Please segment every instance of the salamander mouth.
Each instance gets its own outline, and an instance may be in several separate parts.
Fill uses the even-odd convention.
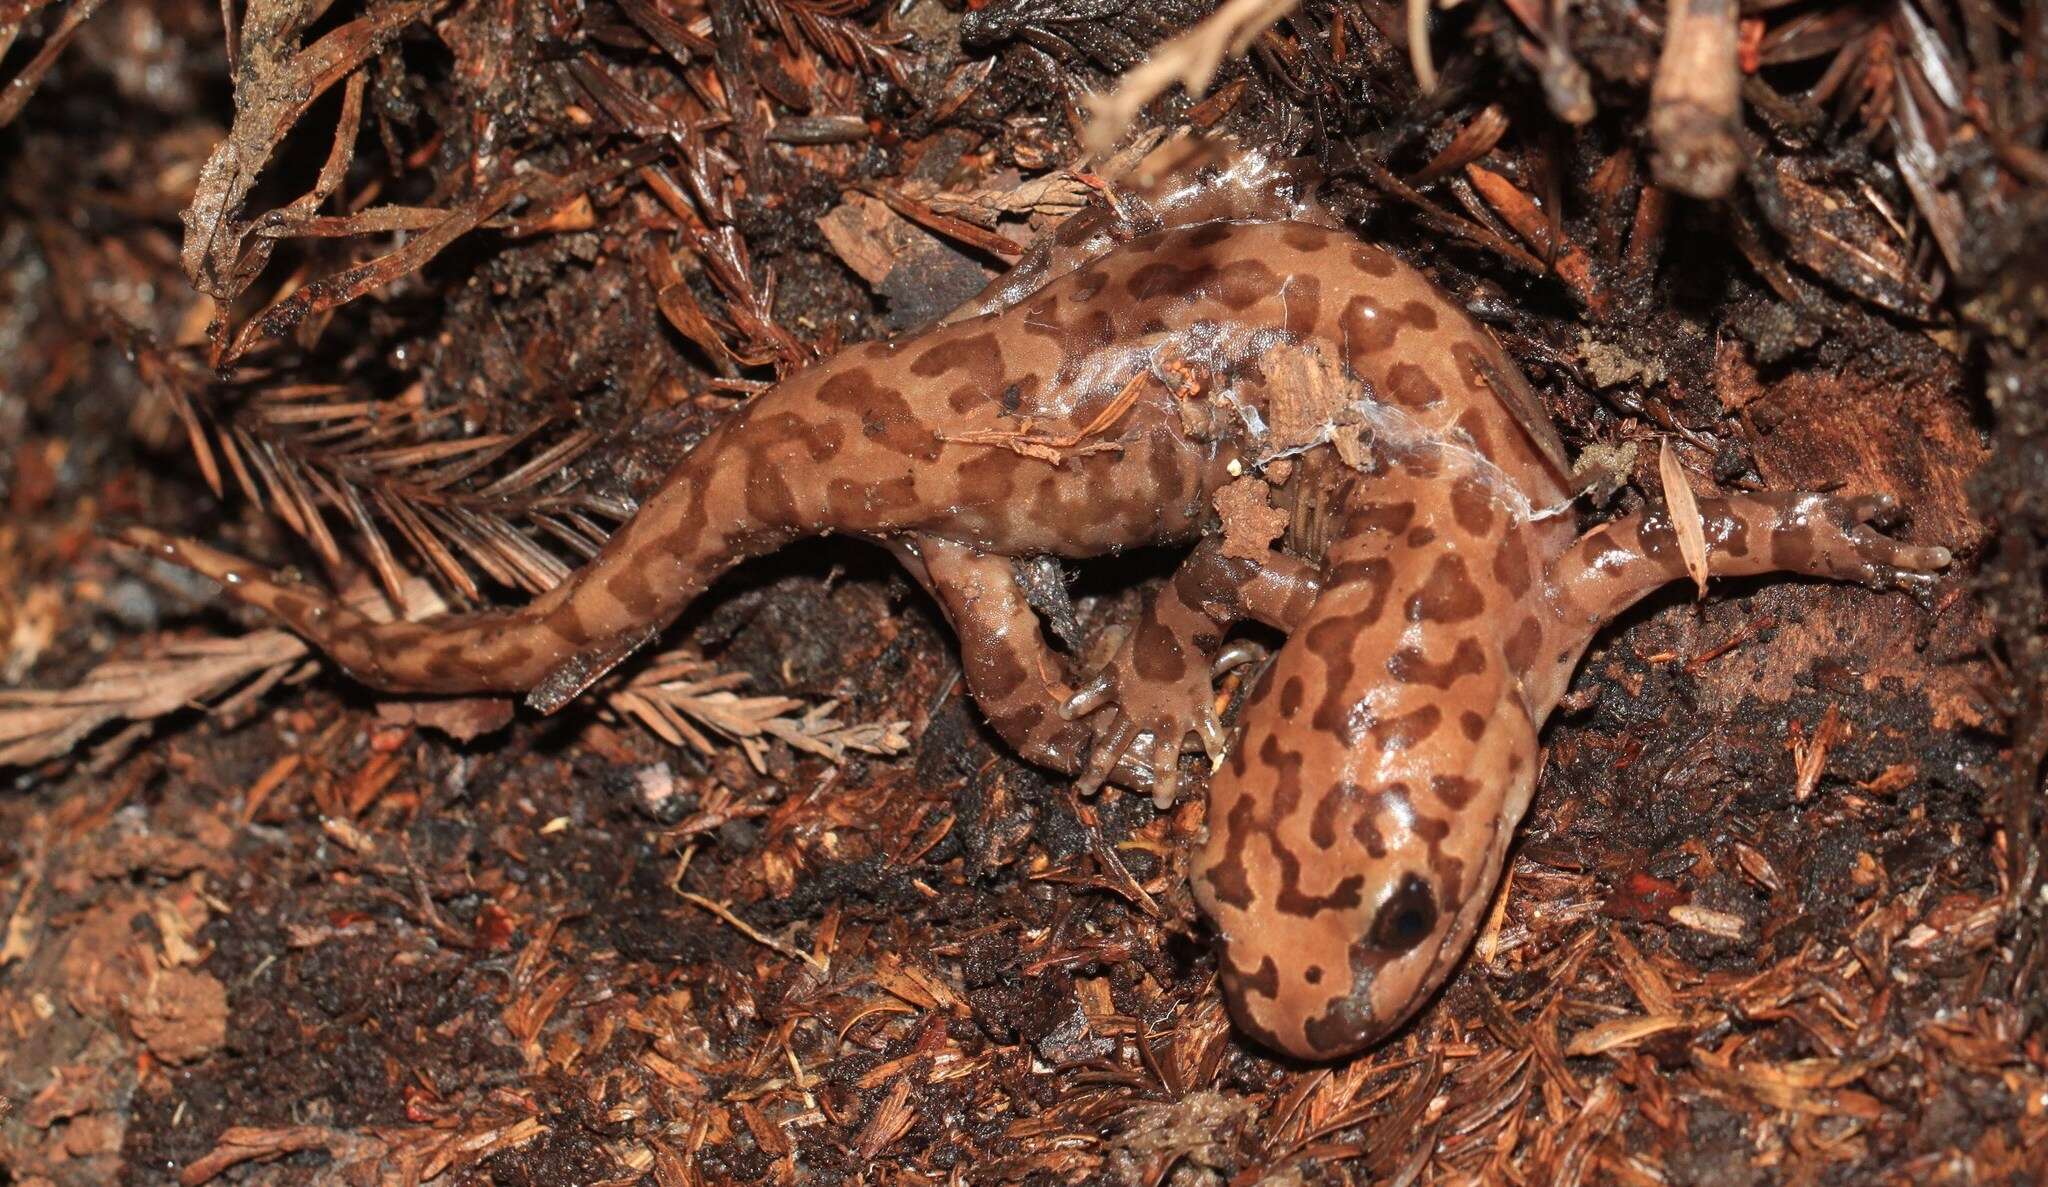
[[[1283,977],[1272,956],[1262,956],[1256,969],[1247,970],[1234,963],[1226,945],[1220,970],[1222,989],[1231,1014],[1241,1030],[1269,1049],[1305,1060],[1325,1061],[1347,1056],[1378,1041],[1407,1015],[1386,1019],[1374,1013],[1373,992],[1377,974],[1389,957],[1366,939],[1351,945],[1351,974],[1348,985],[1326,984],[1323,966],[1310,964]]]
[[[1301,1029],[1308,1049],[1301,1053],[1311,1058],[1330,1059],[1348,1055],[1369,1045],[1391,1028],[1374,1015],[1371,1007],[1372,973],[1366,972],[1362,979],[1355,977],[1350,993],[1330,1001],[1328,1009],[1321,1014],[1304,1020]]]
[[[1259,954],[1255,968],[1239,963],[1226,940],[1221,953],[1220,981],[1231,1012],[1241,1029],[1269,1048],[1304,1060],[1323,1061],[1346,1057],[1376,1043],[1403,1025],[1445,980],[1444,947],[1455,940],[1459,928],[1441,929],[1432,894],[1420,878],[1410,875],[1387,894],[1368,927],[1348,945],[1339,961],[1348,966],[1349,976],[1314,961],[1308,951],[1294,951],[1297,965],[1284,971],[1274,953]]]

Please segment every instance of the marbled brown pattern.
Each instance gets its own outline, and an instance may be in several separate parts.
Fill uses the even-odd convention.
[[[1113,777],[1169,799],[1190,737],[1219,760],[1193,890],[1218,931],[1223,985],[1239,1024],[1269,1046],[1312,1059],[1352,1052],[1405,1019],[1449,975],[1479,923],[1533,786],[1538,731],[1595,630],[1647,591],[1684,575],[1671,522],[1655,511],[1574,538],[1563,451],[1536,398],[1490,335],[1410,265],[1344,231],[1309,199],[1309,169],[1244,153],[1204,175],[1175,171],[1125,197],[1130,224],[1098,210],[1069,220],[978,299],[920,335],[854,348],[765,392],[703,441],[589,565],[523,609],[386,625],[194,542],[133,535],[275,613],[366,683],[407,691],[529,690],[540,708],[555,709],[673,618],[722,571],[809,533],[847,532],[885,543],[932,592],[959,632],[965,681],[998,731],[1027,757],[1096,784]],[[1864,525],[1887,504],[1783,494],[1700,500],[1715,572],[1797,571],[1881,583],[1947,563],[1943,550],[1899,545]],[[1077,686],[1044,639],[1011,569],[1011,558],[1093,555],[1176,541],[1197,545],[1103,673]],[[1230,730],[1215,718],[1210,673],[1233,623],[1249,618],[1289,632]],[[1266,497],[1289,526],[1278,550],[1261,557],[1219,546],[1214,496],[1241,474],[1267,477]],[[1324,401],[1325,428],[1359,426],[1364,456],[1269,439],[1264,428],[1304,394]]]

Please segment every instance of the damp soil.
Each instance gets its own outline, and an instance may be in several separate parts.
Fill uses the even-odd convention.
[[[1752,92],[1758,159],[1733,195],[1714,203],[1650,195],[1644,113],[1660,12],[1598,0],[1558,45],[1591,64],[1596,117],[1574,128],[1546,111],[1537,39],[1506,4],[1440,13],[1441,89],[1419,93],[1398,6],[1315,1],[1259,39],[1200,102],[1175,93],[1146,113],[1318,158],[1340,214],[1431,273],[1502,337],[1573,450],[1607,465],[1579,512],[1589,525],[1654,497],[1657,442],[1670,438],[1703,484],[1898,492],[1909,539],[1951,545],[1959,564],[1923,595],[1772,577],[1666,590],[1602,634],[1546,732],[1539,789],[1483,937],[1444,990],[1385,1044],[1331,1067],[1276,1059],[1231,1028],[1186,873],[1204,819],[1197,771],[1174,809],[1113,787],[1090,799],[1005,750],[967,698],[944,618],[883,550],[851,540],[809,542],[730,574],[661,640],[710,685],[691,706],[814,740],[663,739],[599,691],[548,717],[430,709],[368,692],[313,660],[89,731],[61,752],[0,770],[0,1184],[1261,1183],[2041,1183],[2048,1128],[2041,877],[2048,481],[2048,186],[2036,122],[2001,154],[1955,147],[1945,183],[1971,217],[1939,245],[1872,99],[1793,120]],[[374,538],[455,605],[520,600],[520,557],[575,558],[753,390],[837,347],[940,315],[1066,211],[1010,197],[1077,156],[1081,98],[1203,15],[1200,5],[831,2],[335,5],[307,27],[256,3],[230,62],[216,6],[169,0],[100,9],[66,42],[71,5],[0,7],[1,81],[59,53],[0,143],[0,688],[70,689],[110,660],[189,680],[167,641],[246,640],[267,624],[109,541],[137,520],[375,591]],[[321,222],[265,251],[192,264],[179,217],[230,140],[268,162],[238,201],[243,233],[314,186],[354,103],[357,133]],[[407,486],[460,452],[405,455],[367,471],[276,410],[364,404],[393,449],[504,442],[436,526],[466,590],[399,526]],[[1553,234],[1594,262],[1578,287],[1487,244],[1514,238],[1454,166],[1402,195],[1491,108],[1511,130],[1470,157],[1559,213]],[[1075,666],[1095,661],[1172,558],[1148,556],[1040,572]],[[1922,5],[1970,94],[2043,62],[2008,33],[2037,6]],[[247,114],[299,85],[282,57],[327,33],[354,75],[268,133]],[[1853,6],[1815,1],[1799,19],[1911,76],[1928,52]],[[1799,98],[1827,65],[1768,13],[1751,85]],[[471,219],[439,255],[401,267],[386,254],[422,235],[417,209]],[[1900,251],[1830,252],[1795,234],[1804,226],[1905,236]],[[299,497],[322,503],[340,565],[291,522]],[[343,273],[373,260],[390,274],[347,301]],[[304,285],[312,304],[257,316]]]

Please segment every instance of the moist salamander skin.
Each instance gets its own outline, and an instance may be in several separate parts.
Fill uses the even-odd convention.
[[[1193,864],[1194,894],[1216,928],[1222,985],[1239,1026],[1270,1047],[1308,1059],[1334,1058],[1365,1046],[1410,1015],[1456,966],[1482,918],[1536,777],[1537,733],[1595,632],[1641,596],[1687,574],[1670,518],[1659,508],[1577,532],[1564,452],[1539,403],[1491,335],[1417,270],[1346,229],[1315,203],[1306,167],[1214,145],[1187,152],[1101,209],[1071,218],[972,303],[920,333],[854,346],[760,394],[696,447],[586,567],[522,609],[376,624],[325,594],[199,544],[136,530],[129,539],[222,581],[231,595],[271,611],[364,683],[409,692],[513,691],[552,711],[653,635],[725,570],[805,536],[845,532],[883,543],[932,592],[957,631],[967,685],[995,729],[1023,756],[1096,785],[1111,777],[1172,802],[1184,745],[1210,755],[1208,834]],[[1894,510],[1889,498],[1786,493],[1698,500],[1712,573],[1792,572],[1880,584],[1924,582],[1949,554],[1888,539],[1869,525]],[[1163,543],[1191,546],[1104,670],[1073,684],[1026,601],[1012,562],[1046,556],[1081,558]],[[1251,619],[1286,633],[1229,727],[1214,717],[1212,672],[1246,655],[1226,632]]]

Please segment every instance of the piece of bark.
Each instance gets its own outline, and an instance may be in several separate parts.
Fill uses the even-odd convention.
[[[1263,479],[1246,476],[1227,484],[1217,492],[1213,501],[1221,519],[1223,532],[1222,551],[1224,555],[1255,560],[1267,557],[1274,542],[1288,528],[1288,513],[1271,506],[1268,500],[1268,485]]]

